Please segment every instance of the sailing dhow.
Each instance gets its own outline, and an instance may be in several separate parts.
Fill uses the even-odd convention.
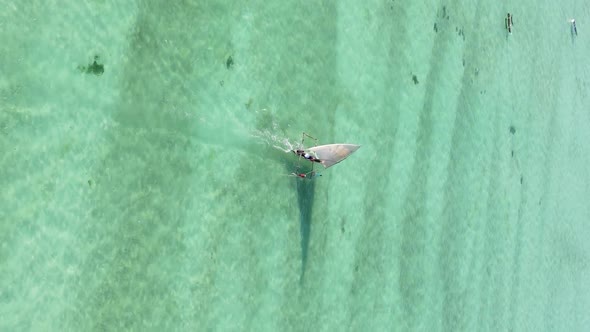
[[[317,174],[313,170],[313,164],[318,163],[322,164],[326,169],[340,162],[345,159],[357,150],[361,146],[354,144],[329,144],[325,145],[318,145],[305,149],[305,148],[294,150],[292,152],[303,158],[312,162],[312,171],[307,173],[293,173],[300,177],[313,177]],[[302,144],[305,137],[313,138],[316,142],[318,140],[304,133],[303,135]]]

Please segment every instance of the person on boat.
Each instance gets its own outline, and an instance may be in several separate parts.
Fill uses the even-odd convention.
[[[308,153],[303,150],[297,149],[299,150],[294,150],[293,152],[297,154],[297,155],[306,159],[313,162],[321,162],[321,160]]]
[[[294,172],[290,174],[296,176],[298,176],[297,177],[305,179],[305,178],[312,179],[319,176],[323,176],[322,175],[314,171],[312,171],[308,173],[300,173]]]

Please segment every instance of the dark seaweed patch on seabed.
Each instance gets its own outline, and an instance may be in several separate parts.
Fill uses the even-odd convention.
[[[516,130],[514,126],[512,125],[510,125],[509,130],[511,134],[515,134]]]
[[[447,12],[446,7],[447,6],[442,6],[442,10],[441,8],[437,13],[437,17],[443,20],[448,20],[451,18],[450,17]],[[434,29],[435,33],[438,33],[439,30],[444,27],[444,23],[442,23],[443,26],[439,25],[439,22],[435,22],[433,26],[433,31]]]
[[[463,27],[460,28],[456,27],[456,31],[459,36],[462,37],[463,41],[465,41],[465,37]]]
[[[93,74],[99,76],[103,74],[104,72],[104,65],[99,63],[98,64],[99,58],[98,54],[94,56],[94,61],[90,64],[86,66],[82,66],[82,65],[78,66],[79,70],[88,74]]]
[[[440,16],[441,18],[449,20],[449,16],[446,10],[446,6],[443,5],[442,7],[442,11]]]

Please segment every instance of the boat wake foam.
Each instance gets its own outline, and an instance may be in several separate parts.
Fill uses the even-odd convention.
[[[288,153],[295,149],[299,143],[294,143],[290,141],[288,137],[278,133],[282,132],[277,124],[273,124],[273,129],[257,130],[251,135],[259,140],[259,143],[265,145],[270,146],[283,152]]]

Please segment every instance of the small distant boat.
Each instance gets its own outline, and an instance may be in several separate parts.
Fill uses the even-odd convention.
[[[507,13],[507,17],[505,19],[505,26],[508,32],[508,33],[512,33],[513,21],[513,16],[509,13]]]
[[[340,162],[345,159],[361,147],[360,145],[352,144],[329,144],[325,145],[316,145],[309,148],[303,148],[291,151],[296,154],[301,158],[308,160],[312,163],[312,170],[307,173],[301,173],[295,172],[294,174],[300,177],[314,177],[318,174],[313,170],[313,166],[316,162],[322,164],[326,169]],[[317,139],[307,134],[303,133],[302,146],[306,137],[313,139],[317,143]],[[311,176],[307,176],[308,173]]]
[[[573,36],[575,34],[577,37],[577,29],[575,19],[571,19],[570,21],[571,25],[571,30]]]

